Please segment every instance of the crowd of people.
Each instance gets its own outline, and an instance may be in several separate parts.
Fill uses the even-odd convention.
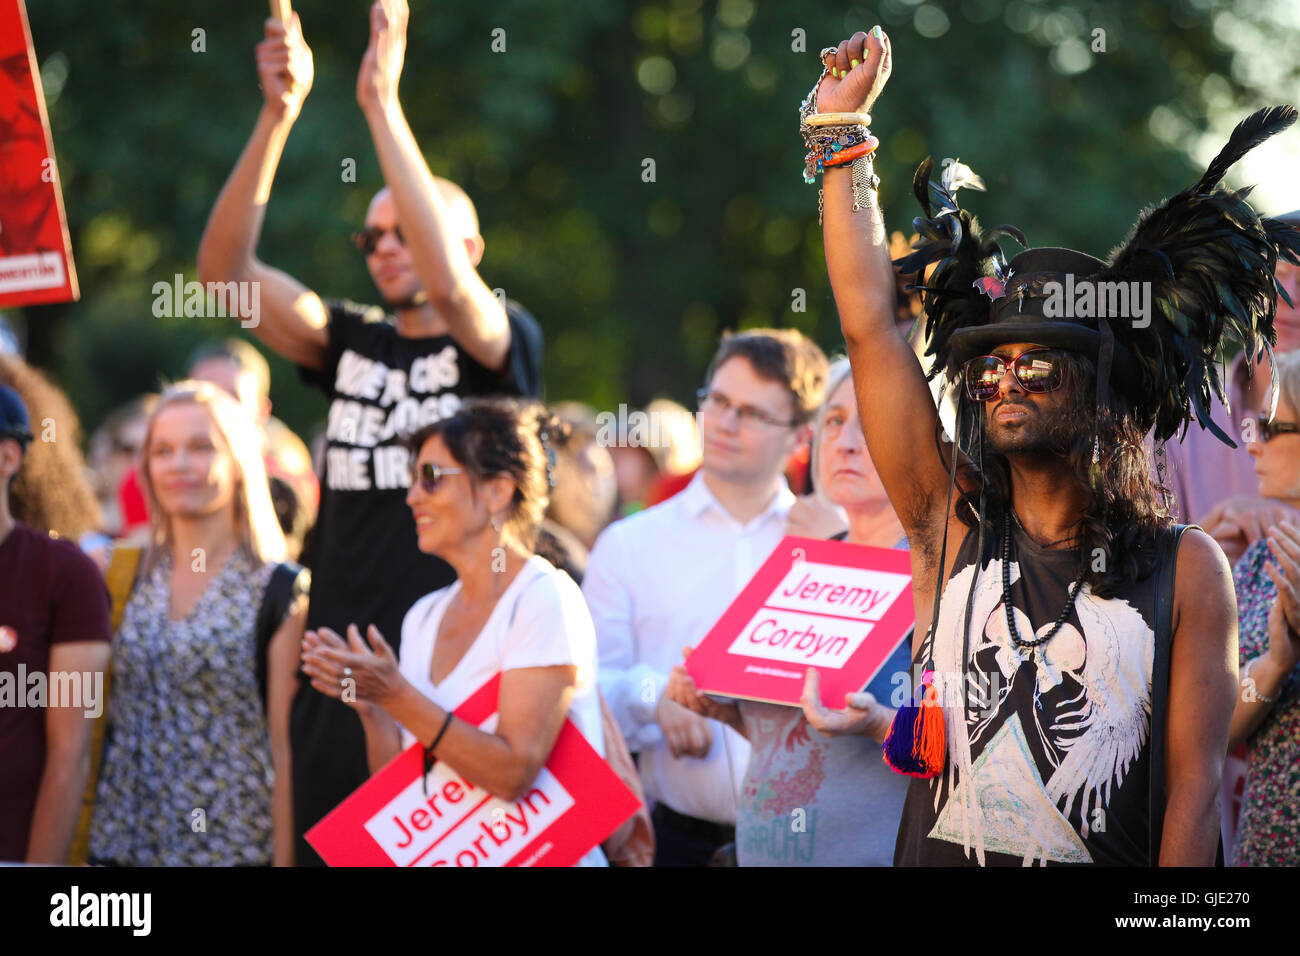
[[[1191,416],[1192,398],[1141,363],[1145,340],[1077,320],[1044,321],[1042,276],[1089,280],[1104,264],[1068,250],[1030,250],[1006,264],[994,246],[954,249],[980,236],[952,198],[962,173],[949,169],[912,258],[893,265],[867,153],[823,168],[826,257],[849,354],[831,360],[810,338],[790,329],[754,329],[722,336],[692,414],[668,402],[645,410],[668,423],[649,444],[577,404],[542,405],[541,327],[520,303],[499,301],[477,273],[486,251],[471,198],[428,170],[400,108],[404,5],[376,4],[357,89],[385,179],[356,238],[381,304],[330,300],[257,258],[258,235],[280,153],[312,85],[312,59],[298,22],[269,22],[256,56],[265,105],[197,246],[203,281],[259,284],[261,311],[253,332],[328,400],[326,423],[307,445],[271,415],[266,358],[244,339],[210,343],[194,355],[180,380],[111,412],[84,445],[70,404],[42,373],[0,352],[0,673],[107,675],[101,707],[25,706],[0,696],[0,860],[104,865],[321,865],[305,832],[412,743],[492,795],[511,801],[530,790],[567,719],[610,764],[632,754],[658,866],[1096,863],[1212,863],[1222,848],[1240,865],[1296,865],[1300,850],[1300,311],[1272,290],[1297,291],[1300,214],[1267,221],[1232,208],[1259,251],[1233,289],[1246,333],[1278,338],[1272,359],[1246,347],[1228,372],[1233,412],[1212,419],[1238,446],[1169,427]],[[918,625],[864,689],[829,708],[809,667],[799,707],[701,694],[683,662],[786,534],[910,551]],[[893,69],[887,37],[878,29],[828,49],[805,115],[863,116]],[[1248,768],[1235,846],[1216,847],[1222,768],[1230,748],[1244,748]],[[491,730],[456,718],[455,709],[500,674],[498,718]],[[997,672],[1003,689],[977,709],[966,696],[967,677]],[[926,382],[924,358],[949,371],[956,397]],[[607,842],[580,860],[597,866],[621,859]],[[1213,181],[1196,195],[1245,204]],[[1281,383],[1274,410],[1265,390],[1271,360]],[[938,710],[943,761],[930,763],[932,736]],[[929,694],[955,685],[960,701],[938,706]],[[900,676],[916,698],[897,699]]]

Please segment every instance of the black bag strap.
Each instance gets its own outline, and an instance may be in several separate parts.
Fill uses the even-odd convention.
[[[1183,534],[1191,525],[1175,525],[1159,536],[1157,544],[1158,565],[1156,570],[1155,627],[1152,679],[1149,798],[1149,833],[1148,866],[1158,866],[1166,799],[1165,770],[1169,686],[1173,632],[1173,615],[1178,546]]]
[[[297,599],[309,593],[311,577],[309,570],[293,562],[285,562],[277,565],[268,582],[258,614],[256,624],[256,668],[258,687],[265,713],[267,706],[268,658],[269,647],[274,634]]]

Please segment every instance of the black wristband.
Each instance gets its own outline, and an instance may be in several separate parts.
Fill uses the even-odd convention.
[[[449,727],[454,715],[451,711],[447,711],[445,719],[438,733],[429,746],[425,747],[423,753],[423,770],[422,781],[425,797],[428,797],[427,778],[437,759],[433,752],[439,744]]]

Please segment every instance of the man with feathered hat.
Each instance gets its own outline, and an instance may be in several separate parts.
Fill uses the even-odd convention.
[[[1029,244],[1013,226],[984,232],[953,198],[959,187],[984,189],[978,175],[950,160],[935,184],[928,159],[913,182],[923,208],[914,252],[897,263],[901,272],[919,274],[929,375],[895,328],[892,268],[876,200],[868,110],[892,68],[888,39],[878,27],[821,52],[825,70],[800,112],[808,181],[823,174],[825,249],[869,450],[911,543],[915,605],[931,609],[931,622],[915,639],[916,697],[896,714],[884,757],[896,770],[914,776],[900,826],[895,863],[916,865],[1007,864],[1209,865],[1217,858],[1219,785],[1236,688],[1236,609],[1229,567],[1219,547],[1202,530],[1173,525],[1142,443],[1150,431],[1160,443],[1191,422],[1220,433],[1206,410],[1222,389],[1219,373],[1225,348],[1238,341],[1252,358],[1269,348],[1276,295],[1273,273],[1279,255],[1297,262],[1300,233],[1254,213],[1242,192],[1219,186],[1226,169],[1250,148],[1294,122],[1295,110],[1281,106],[1249,117],[1196,185],[1147,212],[1107,262],[1066,248],[1028,249],[1006,262],[1000,243]],[[927,382],[942,372],[956,396],[956,447],[943,432]]]

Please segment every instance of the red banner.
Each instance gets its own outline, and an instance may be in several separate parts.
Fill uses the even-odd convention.
[[[306,833],[306,839],[330,866],[572,866],[634,813],[641,804],[570,720],[566,721],[548,761],[527,793],[514,803],[498,799],[439,761],[429,774],[426,787],[422,779],[423,751],[418,743],[398,756]],[[495,718],[500,678],[498,674],[454,712],[473,726],[483,727]]]
[[[38,67],[23,0],[0,0],[0,308],[75,300],[79,293]]]
[[[701,692],[785,704],[799,704],[808,667],[818,668],[823,702],[830,708],[843,708],[846,694],[857,692],[870,682],[914,624],[909,552],[789,536],[785,537],[687,660],[686,667]]]

